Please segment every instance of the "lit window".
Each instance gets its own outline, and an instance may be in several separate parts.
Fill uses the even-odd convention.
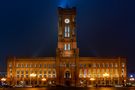
[[[28,66],[28,64],[26,64],[26,69]]]
[[[39,64],[39,67],[42,67],[42,64]]]
[[[68,50],[70,50],[70,44],[68,44]]]
[[[116,62],[115,67],[118,67],[117,63]]]
[[[12,64],[9,64],[9,67],[12,67]]]
[[[22,64],[22,67],[24,67],[24,64]]]
[[[30,67],[32,67],[32,64],[30,64]]]
[[[64,50],[67,50],[67,44],[64,45]]]
[[[65,26],[65,30],[64,35],[66,37],[70,37],[70,30],[69,26]]]
[[[126,64],[122,63],[122,67],[126,66],[124,65]]]
[[[68,27],[67,36],[70,37],[70,30],[68,25]]]
[[[64,44],[64,50],[70,50],[71,49],[71,45],[69,44]]]

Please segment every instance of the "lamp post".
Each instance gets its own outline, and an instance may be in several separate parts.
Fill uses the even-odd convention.
[[[1,80],[3,84],[6,80],[6,78],[3,78]],[[4,90],[4,86],[3,89]]]
[[[93,83],[95,80],[95,78],[90,78],[90,80],[93,87]]]
[[[32,73],[31,75],[30,73],[30,86],[31,84],[31,77],[34,77],[32,78],[36,77],[36,74]]]
[[[46,78],[44,78],[40,79],[44,82],[46,81]]]
[[[106,80],[105,81],[107,87],[107,77],[109,77],[109,74],[108,73],[104,73],[103,76]]]

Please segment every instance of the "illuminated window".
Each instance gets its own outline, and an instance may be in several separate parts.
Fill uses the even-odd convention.
[[[24,64],[22,64],[21,67],[24,67]]]
[[[71,45],[69,44],[64,44],[64,50],[70,50],[71,49]]]
[[[115,63],[115,67],[118,67],[117,63]]]
[[[42,67],[42,64],[39,64],[39,67]]]
[[[12,67],[12,64],[9,64],[9,67]]]
[[[26,64],[26,69],[28,66],[28,64]]]
[[[70,37],[70,30],[69,26],[65,26],[65,30],[64,37]]]
[[[70,44],[68,44],[68,50],[70,50]]]
[[[122,67],[125,67],[125,65],[126,64],[122,63]]]
[[[67,50],[67,44],[64,45],[64,50]]]

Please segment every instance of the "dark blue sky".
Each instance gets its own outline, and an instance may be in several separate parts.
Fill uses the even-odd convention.
[[[128,65],[130,65],[129,70],[133,70],[135,65],[135,0],[69,0],[69,6],[77,6],[77,32],[78,46],[80,49],[80,56],[123,56],[128,58]],[[57,45],[57,33],[58,29],[57,24],[58,17],[57,16],[57,6],[65,6],[66,0],[0,0],[0,70],[5,70],[5,65],[6,57],[11,56],[24,57],[29,56],[27,57],[46,56],[55,56],[56,49]]]

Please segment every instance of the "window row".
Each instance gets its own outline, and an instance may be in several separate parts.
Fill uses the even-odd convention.
[[[79,72],[81,74],[91,74],[92,73],[93,74],[104,73],[102,74],[106,73],[113,74],[117,74],[118,73],[118,69],[109,69],[111,70],[107,69],[100,69],[102,70],[98,69],[97,70],[95,69],[80,69]]]
[[[56,74],[46,74],[42,75],[38,75],[38,78],[44,78],[42,77],[49,78],[56,78]],[[31,75],[21,75],[17,74],[16,77],[19,78],[34,78],[29,76]],[[35,78],[37,78],[36,76]]]
[[[56,67],[55,64],[16,64],[17,69],[18,68],[22,68],[27,67],[25,68],[31,67],[40,68],[44,67],[45,68],[55,68]],[[9,67],[12,67],[12,64],[10,64]]]
[[[117,69],[118,65],[116,62],[115,64],[113,63],[108,64],[110,63],[99,63],[97,64],[80,64],[80,67],[90,67],[88,68],[93,67],[98,67],[96,68],[105,67],[107,68],[112,67],[116,67]],[[126,67],[125,66],[123,62],[122,67]]]
[[[56,74],[56,71],[54,70],[51,70],[47,71],[16,71],[16,74],[33,74],[31,73],[39,74],[43,74],[41,73],[48,74]]]

